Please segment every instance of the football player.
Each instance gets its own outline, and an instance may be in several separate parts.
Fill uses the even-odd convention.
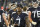
[[[2,14],[3,18],[3,19],[6,25],[6,27],[9,27],[9,24],[6,18],[5,13]],[[4,27],[3,25],[2,27]]]
[[[33,3],[33,7],[29,8],[29,15],[28,16],[30,21],[33,25],[31,26],[34,27],[38,27],[39,23],[38,25],[39,20],[38,20],[40,17],[39,18],[40,14],[39,16],[40,10],[40,8],[36,8],[38,7],[38,4],[37,3]],[[34,25],[35,25],[36,26],[34,26]],[[39,25],[39,27],[40,27],[40,26]]]
[[[27,14],[23,13],[22,12],[21,4],[20,6],[18,3],[17,8],[17,12],[13,14],[12,13],[12,17],[13,21],[12,19],[12,25],[14,25],[14,27],[29,27],[29,21],[27,17]]]
[[[1,7],[0,12],[0,27],[3,27],[4,23],[5,20],[6,25],[8,25],[7,21],[5,15],[4,17],[5,14],[3,10],[5,8]]]
[[[8,20],[9,24],[11,19],[9,18],[11,18],[11,14],[15,13],[16,11],[15,7],[16,9],[16,4],[14,2],[11,6],[11,8],[8,13]]]

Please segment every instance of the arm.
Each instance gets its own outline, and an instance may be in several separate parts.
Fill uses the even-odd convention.
[[[7,25],[9,25],[5,15],[5,13],[1,14],[3,15],[3,18],[7,27],[9,26]]]
[[[31,18],[31,12],[29,11],[28,17],[30,22],[34,25],[38,24],[36,23],[38,22],[34,22]]]
[[[28,17],[30,21],[31,23],[32,21],[31,16],[31,12],[29,10]]]
[[[30,23],[28,17],[26,17],[26,27],[30,27]]]

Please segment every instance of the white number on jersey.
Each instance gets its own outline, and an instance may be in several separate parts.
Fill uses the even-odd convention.
[[[0,23],[1,21],[1,14],[0,16]]]
[[[17,17],[19,18],[15,19],[19,21],[18,23],[18,26],[20,26],[20,19],[21,20],[19,16]]]

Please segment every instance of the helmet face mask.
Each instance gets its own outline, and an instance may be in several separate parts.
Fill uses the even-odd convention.
[[[38,7],[38,4],[37,3],[33,3],[33,7],[36,8]]]
[[[14,5],[10,7],[12,8],[10,9],[14,9],[18,6]]]
[[[12,3],[10,8],[13,9],[15,9],[17,7],[17,3]]]

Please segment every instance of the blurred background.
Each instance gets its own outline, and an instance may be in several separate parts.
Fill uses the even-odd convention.
[[[4,8],[8,7],[9,4],[15,2],[19,3],[17,4],[22,4],[23,8],[24,6],[28,6],[31,7],[33,2],[35,2],[40,3],[40,0],[0,0],[0,10],[3,5]]]

